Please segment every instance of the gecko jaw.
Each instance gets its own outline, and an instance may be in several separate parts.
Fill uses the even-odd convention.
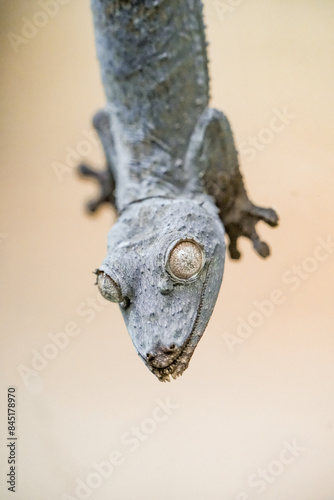
[[[208,269],[206,278],[203,285],[199,306],[193,325],[191,332],[182,347],[180,353],[178,356],[171,364],[163,368],[157,368],[151,365],[140,355],[140,356],[153,374],[162,382],[170,382],[170,376],[174,379],[182,375],[188,366],[193,353],[197,345],[198,341],[195,344],[191,341],[196,337],[201,338],[202,334],[204,333],[205,327],[199,336],[196,330],[201,315],[205,292],[206,290],[209,274]]]

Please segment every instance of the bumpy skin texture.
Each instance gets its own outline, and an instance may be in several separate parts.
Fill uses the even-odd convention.
[[[104,202],[111,203],[120,216],[109,234],[107,256],[97,273],[103,273],[103,282],[109,276],[118,287],[119,296],[123,296],[122,311],[130,335],[139,355],[161,382],[177,377],[184,372],[211,316],[222,280],[225,256],[224,225],[230,241],[229,247],[231,258],[240,258],[236,240],[241,236],[250,238],[256,251],[263,257],[269,256],[269,247],[258,238],[255,228],[260,219],[273,226],[277,225],[278,219],[275,211],[254,206],[248,198],[239,168],[238,157],[229,123],[224,114],[208,107],[209,90],[205,36],[201,0],[91,0],[95,29],[97,52],[107,100],[106,108],[95,115],[93,123],[99,135],[106,154],[107,168],[105,172],[97,172],[84,165],[79,169],[83,175],[95,177],[100,182],[101,192],[99,198],[88,205],[92,213]],[[193,279],[177,279],[169,270],[169,252],[172,247],[182,241],[194,242],[203,254],[203,267]]]
[[[182,373],[188,365],[191,356],[211,316],[221,283],[223,273],[225,249],[224,238],[224,230],[209,201],[198,202],[194,200],[181,198],[176,200],[153,198],[129,206],[121,215],[109,233],[107,257],[99,268],[118,283],[124,296],[129,300],[129,306],[121,309],[133,342],[138,353],[154,374],[161,380],[166,380],[171,375],[175,377]],[[192,282],[171,277],[167,269],[168,250],[181,240],[194,241],[203,249],[205,264],[198,277]]]

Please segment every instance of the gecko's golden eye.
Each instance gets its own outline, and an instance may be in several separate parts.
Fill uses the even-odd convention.
[[[124,301],[120,288],[115,281],[102,271],[98,271],[97,280],[98,289],[103,297],[108,300],[112,302],[120,303]]]
[[[174,246],[169,255],[167,268],[170,274],[177,279],[187,280],[196,277],[203,267],[204,263],[204,257],[203,252],[197,243],[190,241],[182,241]]]

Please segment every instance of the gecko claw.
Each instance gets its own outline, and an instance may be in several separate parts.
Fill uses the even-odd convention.
[[[252,204],[249,213],[258,219],[263,221],[272,227],[276,227],[278,225],[279,219],[279,218],[276,212],[271,208],[264,208],[256,206]]]
[[[270,249],[267,243],[263,241],[261,241],[259,237],[256,232],[254,236],[251,239],[253,243],[253,246],[256,251],[261,257],[266,258],[270,255]]]
[[[230,239],[230,243],[228,247],[231,259],[235,260],[239,260],[241,256],[241,254],[238,249],[237,246],[237,241],[238,237],[236,228],[233,228],[233,226],[228,227],[230,228],[226,228],[226,230],[228,234]]]

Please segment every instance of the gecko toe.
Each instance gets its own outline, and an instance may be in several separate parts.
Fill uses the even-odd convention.
[[[86,203],[86,210],[91,214],[95,213],[101,204],[102,203],[101,200],[97,199],[98,200],[92,200]]]
[[[77,168],[79,175],[86,177],[91,177],[95,179],[100,180],[101,176],[101,173],[85,164],[79,164]]]
[[[267,208],[259,207],[255,205],[252,205],[252,206],[249,213],[258,219],[263,221],[272,227],[278,226],[279,218],[276,212],[271,208]]]
[[[253,246],[256,251],[261,257],[266,258],[270,255],[270,249],[267,243],[263,241],[262,242],[256,233],[256,236],[252,238]]]
[[[233,225],[228,225],[230,226],[226,226],[226,232],[228,235],[230,242],[228,248],[231,259],[235,260],[239,260],[241,256],[241,254],[237,246],[237,241],[240,234],[238,230],[238,228]]]
[[[237,248],[236,241],[234,243],[230,242],[229,247],[228,246],[231,259],[235,260],[239,260],[241,256],[241,254]]]

